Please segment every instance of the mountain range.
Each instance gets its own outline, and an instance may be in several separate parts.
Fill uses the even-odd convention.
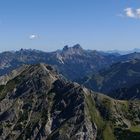
[[[123,51],[117,50],[111,50],[105,52],[107,53],[114,53],[122,55],[130,54],[131,53],[140,52],[140,49],[139,48],[135,48],[131,50],[121,50]]]
[[[25,64],[31,64],[46,63],[52,65],[62,74],[68,79],[73,81],[81,78],[82,77],[86,76],[91,73],[95,73],[102,69],[107,68],[114,63],[121,61],[125,61],[136,58],[140,60],[140,53],[138,53],[138,52],[125,55],[121,55],[114,53],[110,53],[102,52],[94,50],[86,50],[82,48],[79,44],[77,44],[71,47],[65,46],[62,50],[58,50],[53,52],[46,52],[35,50],[30,50],[22,49],[18,51],[12,51],[0,53],[0,75],[2,75],[6,74],[19,67]]]
[[[140,99],[140,60],[138,59],[132,59],[134,60],[126,61],[122,61],[114,64],[110,66],[110,68],[102,70],[95,74],[87,76],[79,80],[79,84],[80,83],[89,88],[95,91],[104,93],[114,98],[121,99]]]
[[[72,47],[64,46],[65,47],[61,50],[59,50],[52,52],[45,52],[34,50],[27,50],[21,49],[20,51],[10,52],[6,52],[0,53],[0,75],[6,74],[10,72],[10,71],[23,65],[24,64],[31,64],[46,63],[52,65],[62,74],[67,78],[71,80],[73,80],[83,77],[81,76],[86,76],[87,74],[92,72],[96,72],[100,69],[107,67],[115,61],[116,61],[116,55],[114,54],[110,54],[102,53],[97,51],[93,51],[85,50],[78,44],[77,44]]]
[[[123,55],[118,53],[103,52],[94,50],[85,50],[78,44],[71,47],[65,45],[62,50],[58,50],[53,52],[46,52],[35,50],[30,50],[22,49],[18,51],[11,51],[0,53],[0,140],[127,140],[140,140],[140,60],[140,52],[135,52]]]
[[[12,72],[9,79],[4,77],[0,79],[4,79],[0,86],[0,134],[1,140],[25,140],[29,139],[40,140],[54,140],[112,140],[138,140],[140,137],[140,101],[138,100],[131,101],[121,100],[116,100],[100,93],[94,92],[74,82],[70,82],[57,72],[54,68],[49,65],[45,64],[37,64],[35,65],[25,65],[19,69]]]
[[[129,54],[121,55],[117,53],[110,53],[93,50],[86,50],[82,48],[79,44],[77,44],[71,47],[65,45],[62,50],[58,50],[53,52],[46,52],[35,50],[30,50],[23,49],[14,52],[12,51],[0,53],[0,74],[1,76],[9,73],[13,70],[27,64],[33,64],[46,63],[53,66],[61,74],[67,79],[71,81],[75,81],[95,91],[104,93],[114,98],[119,99],[131,99],[140,98],[139,91],[139,73],[140,71],[138,65],[137,68],[136,74],[129,69],[129,65],[136,66],[131,63],[140,60],[140,53],[138,52],[131,53]],[[112,73],[116,73],[113,77]],[[130,73],[133,73],[131,77]]]

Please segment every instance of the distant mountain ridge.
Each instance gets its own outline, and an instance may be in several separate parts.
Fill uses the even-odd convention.
[[[133,60],[126,61],[122,61],[114,64],[109,68],[105,70],[101,70],[98,74],[94,74],[79,80],[79,83],[84,83],[82,84],[89,88],[90,88],[95,91],[101,92],[115,98],[120,99],[140,99],[140,63],[140,59],[131,59]]]
[[[85,50],[78,44],[75,45],[71,47],[67,46],[64,46],[63,50],[59,50],[52,52],[46,52],[35,50],[28,49],[30,50],[23,49],[14,52],[12,51],[0,53],[0,75],[3,75],[8,73],[12,70],[21,66],[25,64],[30,64],[47,63],[54,66],[57,70],[67,78],[71,80],[79,79],[80,78],[90,74],[91,73],[95,73],[102,69],[107,68],[114,63],[121,61],[124,61],[132,59],[140,59],[140,53],[133,53],[125,55],[121,55],[114,53],[110,53],[102,52],[94,50]]]
[[[115,50],[111,50],[105,52],[109,53],[117,53],[121,55],[124,55],[137,52],[140,52],[140,49],[139,48],[135,48],[131,50],[125,50],[127,51],[123,50],[125,51]]]
[[[111,64],[116,60],[116,56],[111,54],[102,54],[101,52],[95,51],[90,51],[82,49],[82,47],[78,44],[77,44],[72,47],[65,46],[62,50],[60,50],[52,52],[45,52],[33,50],[27,50],[21,49],[20,51],[12,52],[6,52],[0,53],[0,75],[1,75],[5,74],[18,67],[19,67],[24,64],[30,64],[47,63],[52,65],[58,69],[60,73],[61,73],[67,78],[71,80],[77,79],[88,74],[88,73],[95,72],[105,67],[107,67]]]

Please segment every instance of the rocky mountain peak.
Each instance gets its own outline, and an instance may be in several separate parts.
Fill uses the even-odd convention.
[[[86,90],[84,91],[80,85],[66,81],[58,74],[56,72],[51,66],[44,64],[39,64],[37,65],[29,65],[29,67],[26,67],[22,73],[12,79],[9,80],[5,86],[0,87],[0,112],[1,110],[0,117],[0,134],[2,139],[22,139],[20,138],[27,139],[45,139],[50,137],[52,139],[69,139],[71,138],[79,140],[84,138],[89,139],[95,139],[96,135],[96,126],[90,122],[90,118],[86,117],[84,105],[84,93]]]
[[[82,54],[84,50],[83,49],[80,45],[81,44],[77,44],[71,47],[67,46],[68,45],[64,46],[63,50],[62,50],[64,54],[69,55],[78,54]]]
[[[83,49],[80,44],[77,44],[73,46],[73,49],[82,50],[83,50]]]
[[[18,140],[22,139],[37,140],[47,140],[51,139],[56,140],[89,140],[104,139],[108,139],[108,135],[112,140],[117,138],[122,140],[122,136],[120,134],[126,135],[126,133],[129,133],[129,137],[132,139],[135,132],[130,132],[131,128],[137,128],[136,130],[139,130],[140,120],[139,111],[140,113],[140,103],[136,101],[121,101],[115,100],[104,95],[94,92],[83,87],[76,83],[70,82],[65,80],[56,72],[54,68],[46,64],[38,64],[36,65],[29,65],[24,68],[18,75],[14,75],[14,77],[9,79],[6,84],[0,87],[0,138],[3,140]],[[140,133],[137,133],[138,138],[140,137]]]
[[[63,51],[67,51],[69,48],[68,44],[67,46],[66,44],[63,49]]]

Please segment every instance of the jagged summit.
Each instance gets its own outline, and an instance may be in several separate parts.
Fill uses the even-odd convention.
[[[83,49],[80,44],[75,44],[74,46],[70,47],[67,45],[64,46],[63,50],[67,50],[70,49],[70,48],[79,50],[79,49],[83,50]]]
[[[71,47],[67,46],[69,45],[64,46],[63,50],[62,51],[63,53],[68,55],[69,53],[69,55],[78,54],[82,54],[84,50],[83,49],[80,45],[81,44],[77,44]]]
[[[81,49],[82,50],[83,49],[80,44],[77,44],[72,47],[75,49]]]
[[[69,48],[68,44],[67,46],[66,44],[63,49],[63,51],[67,51]]]

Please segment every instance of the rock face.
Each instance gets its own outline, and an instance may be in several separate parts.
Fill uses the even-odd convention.
[[[108,95],[114,98],[121,99],[140,99],[140,60],[138,59],[134,59],[132,60],[119,62],[114,64],[108,69],[103,70],[101,71],[97,74],[93,74],[92,76],[86,77],[78,81],[80,83],[89,88],[95,91],[103,93]]]
[[[85,139],[89,140],[90,139],[95,139],[97,134],[96,125],[91,123],[90,118],[86,116],[88,111],[85,109],[85,105],[84,94],[81,88],[78,84],[68,82],[58,75],[56,71],[51,67],[47,65],[41,64],[27,67],[22,70],[19,75],[8,81],[6,85],[1,85],[0,98],[1,102],[0,103],[0,111],[1,109],[0,118],[1,124],[0,133],[2,139],[43,139],[49,138],[54,139]]]
[[[40,64],[38,65],[32,65],[26,66],[21,69],[17,71],[16,75],[11,76],[4,84],[5,85],[0,85],[0,136],[1,140],[25,140],[29,139],[34,140],[47,140],[51,139],[56,140],[99,140],[103,139],[105,140],[126,139],[130,138],[136,140],[140,138],[140,101],[121,101],[115,100],[104,95],[94,92],[83,87],[76,83],[69,82],[62,76],[57,73],[55,69],[48,65],[44,64]]]

